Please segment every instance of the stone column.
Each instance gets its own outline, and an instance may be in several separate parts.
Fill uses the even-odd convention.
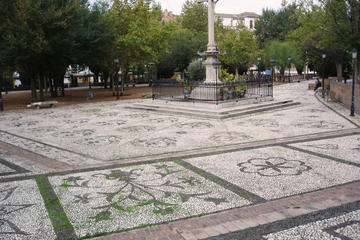
[[[207,51],[210,52],[214,52],[216,51],[215,34],[215,29],[214,25],[215,21],[215,4],[214,0],[208,0],[208,46]]]

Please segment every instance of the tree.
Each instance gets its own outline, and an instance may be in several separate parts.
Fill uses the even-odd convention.
[[[160,54],[166,47],[168,34],[163,25],[159,20],[158,12],[156,8],[153,12],[150,6],[151,1],[143,0],[123,1],[115,0],[112,7],[111,14],[113,15],[115,31],[115,55],[119,57],[120,62],[119,64],[125,77],[127,75],[130,69],[133,66],[146,63],[150,61],[157,61]],[[124,79],[122,79],[122,90],[123,88]]]
[[[160,55],[158,67],[159,74],[164,77],[171,77],[175,71],[184,72],[193,59],[197,59],[199,52],[205,51],[207,43],[207,7],[203,4],[197,4],[195,1],[187,0],[183,6],[181,16],[174,21],[170,21],[165,27],[167,28],[169,33],[167,41],[168,41],[168,48]]]
[[[194,60],[193,60],[188,67],[188,71],[190,75],[190,78],[195,81],[202,81],[204,80],[206,76],[205,71],[206,70],[204,66],[203,67],[203,62],[198,59]]]
[[[295,13],[297,9],[297,3],[293,3],[291,4],[285,5],[278,11],[273,10],[269,9],[264,9],[259,19],[256,24],[255,29],[255,35],[259,38],[260,44],[262,48],[266,45],[266,42],[274,40],[284,41],[288,33],[297,28],[297,18]]]
[[[221,62],[226,65],[230,66],[235,69],[236,77],[239,73],[239,69],[248,69],[256,60],[256,58],[259,54],[258,44],[255,37],[251,31],[244,26],[239,25],[236,29],[229,28],[225,28],[219,35],[218,40],[218,45],[222,51],[227,53],[219,57]]]
[[[0,41],[0,50],[2,61],[5,65],[20,72],[23,78],[30,79],[32,98],[33,101],[37,99],[36,92],[37,85],[39,85],[40,93],[40,100],[44,100],[43,88],[46,79],[54,78],[55,83],[61,84],[63,90],[63,77],[67,66],[77,60],[82,53],[81,42],[79,37],[84,35],[83,27],[84,23],[79,21],[86,19],[86,17],[81,17],[88,13],[87,0],[55,0],[51,1],[35,0],[5,0],[1,2],[0,26],[3,34]]]
[[[285,70],[290,67],[290,64],[288,58],[290,55],[292,59],[292,62],[297,62],[298,60],[298,54],[297,54],[295,49],[291,47],[291,45],[287,42],[282,42],[274,40],[266,45],[265,50],[265,60],[268,66],[270,66],[270,62],[272,58],[274,58],[276,62],[275,61],[275,66],[279,68],[281,76],[282,76],[283,80],[285,80]]]

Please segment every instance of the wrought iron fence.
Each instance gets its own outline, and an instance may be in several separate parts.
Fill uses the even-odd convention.
[[[160,99],[178,101],[199,101],[213,103],[217,103],[242,100],[252,98],[258,98],[273,97],[273,83],[271,78],[264,78],[262,79],[256,79],[236,81],[227,83],[210,83],[191,81],[179,82],[175,80],[165,81],[159,81],[153,82],[153,99]]]

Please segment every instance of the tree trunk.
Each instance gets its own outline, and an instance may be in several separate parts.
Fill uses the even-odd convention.
[[[37,100],[36,85],[35,75],[34,73],[31,77],[31,94],[32,102],[35,102]]]
[[[44,101],[45,100],[44,95],[44,75],[41,73],[39,77],[39,85],[40,97],[40,101]]]
[[[2,94],[2,88],[0,85],[0,111],[4,111],[3,103]]]
[[[102,76],[103,79],[102,79],[104,83],[104,89],[108,89],[107,88],[108,74],[107,73],[103,73]]]
[[[239,71],[237,67],[236,66],[235,71],[236,81],[239,77]]]
[[[65,87],[64,80],[63,76],[65,75],[60,75],[59,78],[61,89],[61,96],[64,97],[65,97]]]
[[[44,79],[44,86],[45,92],[48,92],[48,83],[49,79],[47,75]]]
[[[113,73],[110,78],[112,90],[113,96],[115,96],[115,78]]]
[[[342,67],[342,63],[336,63],[337,77],[338,82],[342,82],[343,78]]]
[[[58,80],[56,76],[54,78],[54,97],[57,97],[58,95]]]

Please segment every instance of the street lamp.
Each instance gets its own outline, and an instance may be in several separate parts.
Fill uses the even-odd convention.
[[[200,63],[200,75],[201,79],[199,80],[203,80],[203,67],[202,69],[203,61],[203,57],[201,56],[199,56],[198,59]]]
[[[118,70],[117,65],[119,62],[119,58],[117,57],[114,58],[115,68],[115,72],[116,88],[116,99],[118,100],[120,99],[119,86]]]
[[[261,56],[258,56],[257,61],[258,59],[258,79],[260,79],[260,63],[262,59]]]
[[[322,55],[323,62],[322,63],[323,67],[322,65],[322,76],[323,74],[322,79],[322,97],[324,100],[325,96],[325,86],[324,79],[325,75],[324,77],[325,73],[325,67],[324,62],[325,64],[326,55],[324,52]]]
[[[353,67],[353,71],[352,94],[351,111],[350,117],[351,116],[355,116],[355,109],[354,102],[355,86],[355,79],[357,64],[357,49],[353,49],[352,51]]]
[[[290,83],[291,77],[291,72],[290,74],[291,66],[291,60],[292,60],[291,56],[288,57],[289,65],[289,78],[288,82]]]
[[[151,78],[149,83],[149,87],[153,86],[152,85],[153,79],[153,71],[152,67],[156,64],[154,62],[150,62],[148,63],[150,70],[150,74]]]
[[[271,62],[272,70],[272,81],[274,81],[274,69],[275,59],[273,58],[269,61]]]

